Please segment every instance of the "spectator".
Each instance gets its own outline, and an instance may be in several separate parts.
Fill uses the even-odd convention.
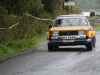
[[[90,12],[90,16],[95,16],[95,12],[93,10]]]

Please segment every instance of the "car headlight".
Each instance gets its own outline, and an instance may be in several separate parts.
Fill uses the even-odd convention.
[[[59,32],[53,32],[52,36],[59,36]]]
[[[84,35],[84,31],[78,31],[78,35]]]

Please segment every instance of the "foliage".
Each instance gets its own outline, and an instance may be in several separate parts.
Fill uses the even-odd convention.
[[[7,14],[7,10],[2,6],[0,6],[0,17],[2,15],[6,15]]]
[[[7,12],[4,7],[0,6],[0,27],[4,27],[7,14]]]
[[[0,44],[0,59],[3,58],[1,59],[6,58],[7,58],[19,53],[20,52],[21,52],[27,49],[34,48],[39,45],[43,44],[43,40],[45,39],[44,36],[40,36],[38,35],[33,38],[27,39],[17,40],[13,41],[9,40],[2,44]],[[41,42],[42,40],[42,44]]]
[[[99,31],[100,31],[100,24],[95,26],[94,25],[94,30]]]
[[[73,13],[77,14],[81,14],[82,10],[81,8],[77,6],[73,6],[72,10],[73,12]]]
[[[63,14],[63,0],[42,0],[42,2],[44,5],[44,9],[45,11],[50,13],[54,18],[59,15],[61,15],[62,12]],[[67,1],[68,1],[69,0],[67,0]]]
[[[68,13],[66,14],[80,14],[82,11],[83,10],[79,7],[75,5],[76,6],[69,6],[64,8],[69,11],[66,12]]]
[[[28,6],[29,10],[29,11],[32,15],[36,15],[36,16],[41,13],[42,9],[43,11],[43,6],[44,6],[41,2],[41,0],[30,0],[29,3],[29,8]]]
[[[50,21],[45,21],[37,20],[31,17],[25,16],[24,16],[22,20],[19,22],[18,26],[13,27],[15,28],[4,30],[5,31],[0,31],[4,34],[0,34],[1,36],[1,41],[5,41],[9,39],[10,40],[14,40],[26,38],[26,39],[31,38],[38,34],[44,34],[44,33],[48,28],[47,29],[48,25],[52,24],[52,22]],[[16,23],[18,22],[15,22],[16,20],[17,19],[19,19],[19,17],[17,17],[15,20],[14,22]],[[14,24],[13,22],[12,26]],[[7,23],[9,23],[8,21]]]
[[[38,13],[39,10],[40,12],[43,8],[43,3],[42,5],[41,0],[0,0],[0,5],[1,5],[6,8],[6,9],[9,15],[10,14],[12,13],[16,14],[20,14],[21,15],[26,12],[29,12],[33,14]]]
[[[44,10],[48,12],[53,13],[53,2],[52,1],[54,0],[42,0],[42,2],[44,5]]]

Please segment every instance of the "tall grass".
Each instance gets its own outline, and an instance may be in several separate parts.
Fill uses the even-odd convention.
[[[8,40],[6,43],[0,44],[0,58],[7,58],[14,55],[15,54],[16,54],[23,51],[24,50],[37,47],[37,46],[42,44],[46,42],[43,41],[47,39],[44,38],[46,37],[42,35],[38,35],[36,36],[32,37],[34,38],[24,39],[19,39],[14,41]]]

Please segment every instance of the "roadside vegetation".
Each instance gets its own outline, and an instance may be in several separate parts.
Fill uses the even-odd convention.
[[[96,15],[94,16],[90,17],[92,16],[89,17],[90,22],[93,26],[95,31],[100,31],[100,15]]]
[[[29,0],[0,0],[0,59],[2,59],[10,57],[16,54],[25,50],[28,50],[36,47],[41,44],[45,43],[44,39],[45,40],[46,40],[45,35],[47,33],[44,33],[48,30],[48,26],[52,24],[53,22],[49,20],[47,21],[37,19],[33,17],[33,16],[45,19],[49,19],[54,20],[57,15],[67,14],[71,12],[72,10],[67,7],[64,7],[64,10],[63,8],[61,0]],[[78,7],[77,6],[73,6],[73,13],[75,12],[77,14],[81,13],[82,10]],[[24,15],[26,14],[32,15],[30,16]],[[67,1],[69,0],[65,0]]]
[[[96,31],[100,31],[100,24],[96,26],[94,26],[94,30]]]

